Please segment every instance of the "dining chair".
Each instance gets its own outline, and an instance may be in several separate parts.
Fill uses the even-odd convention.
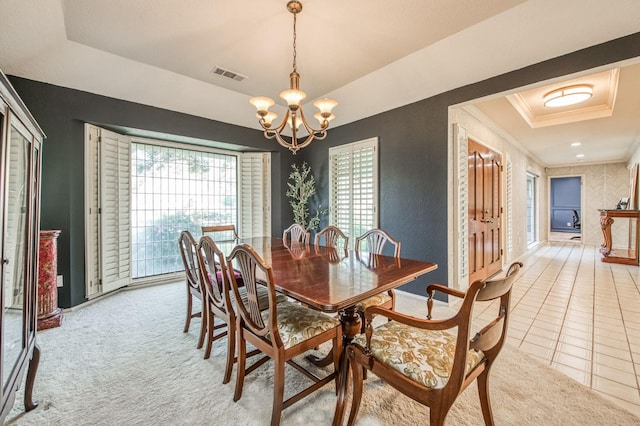
[[[523,263],[513,262],[503,277],[490,280],[473,282],[465,292],[436,284],[428,285],[427,320],[413,317],[374,306],[367,308],[365,315],[367,322],[366,332],[357,336],[346,348],[340,381],[348,380],[350,370],[353,380],[353,395],[347,425],[352,425],[355,421],[363,394],[363,371],[370,371],[389,385],[418,402],[430,407],[430,425],[443,425],[448,412],[455,400],[473,381],[477,380],[481,408],[486,425],[494,425],[489,396],[489,374],[495,360],[504,344],[509,321],[511,288]],[[448,319],[432,320],[433,297],[436,290],[463,300],[456,314]],[[476,302],[487,302],[498,299],[496,317],[477,332],[472,332],[473,309]],[[340,386],[333,425],[342,425],[344,418],[348,386]],[[391,319],[374,328],[371,324],[373,314]]]
[[[393,247],[393,253],[395,258],[400,258],[401,243],[392,238],[386,231],[376,228],[368,231],[356,238],[355,249],[356,255],[363,251],[368,251],[369,253],[381,255],[384,251],[385,246],[388,244]],[[364,312],[367,307],[372,306],[379,306],[395,310],[395,291],[392,289],[368,298],[364,300],[357,305],[357,309],[362,321],[362,327],[361,331],[364,332],[365,321],[364,320]]]
[[[333,247],[337,248],[339,239],[343,239],[343,248],[348,249],[349,239],[339,228],[335,226],[329,225],[320,231],[316,233],[314,240],[314,245],[319,246],[320,241],[323,237],[326,244],[323,244],[327,247]]]
[[[203,236],[207,235],[211,237],[215,241],[221,242],[228,241],[234,241],[239,239],[236,229],[234,224],[226,224],[224,225],[201,226],[201,231]],[[240,274],[237,271],[233,271],[238,279]]]
[[[213,342],[227,335],[227,357],[223,384],[229,383],[235,358],[236,328],[236,316],[233,306],[233,296],[230,290],[229,270],[223,253],[217,246],[212,238],[208,236],[202,236],[198,244],[198,257],[200,277],[205,293],[203,308],[207,342],[204,359],[209,359]],[[269,299],[266,287],[258,285],[256,293],[259,310],[267,309]],[[239,287],[240,298],[247,299],[247,293],[245,287]],[[286,296],[276,293],[276,303],[286,300]],[[224,322],[215,326],[215,317]],[[215,335],[215,331],[224,328],[228,329]]]
[[[234,224],[224,224],[226,225],[203,226],[201,228],[202,235],[212,234],[214,241],[229,241],[236,240],[239,238]]]
[[[310,234],[302,225],[294,223],[286,229],[284,230],[283,235],[283,241],[286,243],[288,240],[292,242],[298,242],[304,245],[308,244],[310,239]]]
[[[193,298],[196,298],[203,302],[203,296],[202,286],[200,281],[199,266],[197,259],[197,244],[191,233],[186,230],[181,232],[178,242],[186,277],[187,295],[187,313],[185,325],[183,332],[187,333],[190,327],[191,319],[195,317],[202,317],[202,323],[197,348],[200,349],[204,342],[205,334],[204,315],[204,308],[201,312],[193,313]]]
[[[237,376],[234,401],[238,401],[242,394],[245,375],[254,370],[256,363],[246,368],[246,347],[247,341],[273,361],[274,371],[274,383],[271,425],[278,425],[283,410],[335,379],[339,370],[339,362],[342,349],[342,328],[338,319],[296,303],[286,301],[277,303],[272,268],[264,262],[251,246],[239,243],[232,251],[228,258],[229,264],[234,264],[241,273],[248,297],[242,298],[235,278],[231,276],[231,286],[237,300],[238,322],[237,333],[238,339],[238,357]],[[292,359],[328,341],[332,341],[334,372],[324,377],[319,377]],[[290,364],[313,380],[313,384],[284,401],[285,371],[285,362]],[[269,295],[268,309],[260,311],[255,295],[259,285],[257,275],[263,279]]]

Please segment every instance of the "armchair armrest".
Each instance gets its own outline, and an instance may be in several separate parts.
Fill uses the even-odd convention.
[[[433,294],[436,290],[447,294],[461,298],[465,298],[466,292],[448,287],[438,284],[431,284],[427,286],[426,291],[429,297],[433,297]]]
[[[442,330],[457,326],[457,314],[450,318],[442,320],[436,320],[424,319],[404,314],[385,308],[378,306],[371,306],[366,308],[365,315],[366,324],[368,329],[372,328],[371,325],[372,318],[379,315],[385,317],[390,320],[396,321],[414,327],[423,329]]]
[[[432,319],[433,297],[436,290],[459,298],[465,298],[466,292],[454,289],[438,284],[431,284],[427,286],[426,291],[428,295],[427,306],[427,319]]]

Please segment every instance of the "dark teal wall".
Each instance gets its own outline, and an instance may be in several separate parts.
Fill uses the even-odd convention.
[[[440,268],[402,289],[424,295],[424,285],[429,282],[447,283],[447,222],[451,216],[447,209],[448,106],[545,80],[640,56],[640,32],[632,35],[576,52],[444,93],[422,101],[330,130],[326,140],[314,142],[294,157],[273,142],[273,185],[272,227],[274,235],[279,235],[284,227],[293,220],[285,193],[291,161],[308,161],[318,182],[319,202],[328,206],[328,147],[378,136],[380,141],[380,225],[402,242],[402,256],[438,262]],[[261,132],[178,113],[18,78],[10,77],[12,83],[48,136],[43,148],[43,180],[42,229],[62,229],[59,250],[59,270],[65,277],[65,287],[60,290],[60,305],[64,307],[76,305],[84,301],[83,122],[129,127],[245,145],[264,149],[265,145]]]

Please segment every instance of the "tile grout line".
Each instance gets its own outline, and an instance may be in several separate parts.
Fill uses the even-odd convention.
[[[631,363],[634,373],[636,385],[636,390],[640,398],[640,382],[638,378],[638,373],[634,359],[633,352],[627,329],[625,318],[620,302],[620,298],[619,293],[617,289],[617,284],[614,275],[614,287],[616,290],[616,294],[618,302],[618,307],[620,311],[620,315],[622,319],[624,332],[629,350],[631,361]],[[631,278],[633,281],[632,275],[627,267],[625,271]],[[638,291],[637,284],[636,287],[636,291]]]
[[[566,243],[562,243],[562,246],[555,253],[553,259],[549,262],[553,265],[558,258],[558,255],[568,251],[568,253],[562,261],[562,265],[556,273],[552,284],[548,288],[546,294],[525,334],[522,339],[521,345],[529,334],[532,327],[539,315],[543,305],[549,299],[549,295],[558,281],[559,276],[562,271],[562,267],[564,267],[568,261],[569,256],[573,248],[569,248]],[[553,362],[558,344],[560,332],[554,342],[550,360],[548,362],[550,366]],[[566,315],[569,301],[568,299],[565,305],[563,319]]]
[[[571,289],[564,312],[562,318],[561,322],[560,331],[557,338],[555,342],[554,349],[552,356],[552,365],[554,361],[555,356],[558,351],[558,347],[564,326],[576,285],[576,282],[582,261],[582,258],[584,254],[584,248],[581,244],[580,251],[580,257],[577,268],[573,278]],[[575,248],[572,248],[570,252],[568,257],[570,257]],[[589,383],[591,383],[591,377],[589,377]],[[591,366],[593,363],[591,359]],[[565,265],[566,263],[569,261],[565,261]]]

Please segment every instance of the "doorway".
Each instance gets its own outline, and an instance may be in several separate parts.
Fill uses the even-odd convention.
[[[581,194],[582,180],[581,176],[567,176],[563,177],[550,177],[550,239],[555,238],[577,240],[581,239]]]

